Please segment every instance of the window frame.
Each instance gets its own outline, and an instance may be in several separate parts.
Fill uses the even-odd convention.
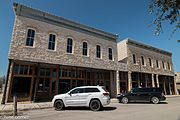
[[[136,59],[136,54],[133,54],[133,64],[137,64]]]
[[[146,66],[145,60],[144,56],[141,56],[141,64],[144,66]]]
[[[113,52],[113,48],[112,47],[108,47],[108,59],[112,61],[114,61]],[[110,48],[112,53],[110,54],[110,50],[109,52]],[[110,55],[111,55],[112,59],[110,59]]]
[[[56,48],[57,36],[55,33],[49,33],[48,40],[48,50],[52,51],[56,51]],[[54,49],[49,49],[50,37],[50,35],[54,35],[55,36]],[[52,41],[51,44],[52,46]]]
[[[162,68],[165,69],[165,64],[163,60],[162,61]]]
[[[96,58],[98,59],[102,59],[102,48],[100,44],[97,44],[96,47]],[[98,45],[100,48],[100,52],[98,52],[98,50],[97,49]],[[101,55],[98,57],[98,53]]]
[[[89,56],[89,52],[88,43],[87,41],[82,41],[82,55],[88,57]],[[87,45],[87,47],[88,48],[84,49],[84,43],[88,44]],[[86,50],[87,54],[87,55],[84,54],[84,50]]]
[[[74,52],[74,41],[72,37],[67,37],[66,41],[67,39],[66,44],[66,53],[71,54],[75,53]],[[68,41],[68,39],[71,39],[72,41],[72,45],[69,46]],[[71,47],[71,52],[68,52],[68,47]]]
[[[153,63],[152,65],[153,62],[151,58],[148,58],[149,62],[149,66],[152,67],[153,67]]]
[[[35,43],[36,33],[36,29],[32,28],[33,27],[28,27],[26,33],[25,46],[27,47],[34,48],[35,47]],[[33,30],[34,31],[33,44],[32,46],[28,45],[27,46],[28,33],[29,30]],[[31,36],[30,38],[32,38]]]
[[[171,70],[171,66],[170,62],[167,62],[168,66],[168,70],[172,71]]]
[[[156,59],[156,66],[159,70],[160,68],[159,61]]]

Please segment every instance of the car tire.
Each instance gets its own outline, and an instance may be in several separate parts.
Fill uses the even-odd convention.
[[[129,101],[130,100],[126,97],[123,97],[121,101],[123,104],[127,104]]]
[[[151,98],[151,102],[154,104],[158,104],[159,102],[159,98],[154,96],[154,97]]]
[[[56,100],[54,104],[55,110],[59,111],[64,109],[64,104],[62,100]]]
[[[93,111],[99,111],[102,107],[101,102],[99,100],[95,99],[91,100],[91,101],[89,105],[90,109]]]

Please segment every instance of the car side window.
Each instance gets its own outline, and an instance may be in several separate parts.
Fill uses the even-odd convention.
[[[136,93],[140,91],[137,89],[133,89],[132,88],[131,93]]]
[[[99,89],[95,88],[85,88],[85,93],[98,92],[100,92]]]
[[[84,91],[84,89],[82,88],[79,88],[75,89],[69,93],[72,94],[83,93]]]

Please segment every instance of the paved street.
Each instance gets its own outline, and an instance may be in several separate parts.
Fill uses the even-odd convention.
[[[92,111],[87,108],[68,108],[62,111],[56,111],[52,108],[48,109],[36,110],[27,111],[26,110],[25,115],[29,116],[30,120],[41,120],[39,119],[48,120],[59,120],[57,119],[64,120],[180,120],[180,97],[176,97],[172,98],[167,98],[167,102],[163,102],[157,105],[148,103],[137,103],[123,104],[115,102],[116,103],[112,103],[107,107],[103,111],[95,112]]]

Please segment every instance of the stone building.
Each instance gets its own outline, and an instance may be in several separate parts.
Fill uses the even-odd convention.
[[[126,39],[118,43],[118,60],[119,62],[123,62],[127,64],[128,70],[127,80],[125,81],[120,79],[120,88],[123,87],[126,91],[132,89],[130,88],[139,87],[161,87],[164,91],[164,93],[168,95],[171,94],[176,94],[176,87],[174,77],[174,73],[172,61],[172,53],[163,50],[147,45],[128,39]]]
[[[176,85],[177,89],[179,95],[180,93],[180,72],[176,72],[178,73],[175,73],[176,83]]]
[[[120,71],[127,71],[127,66],[125,63],[121,63],[117,62],[117,35],[109,33],[93,28],[47,13],[34,9],[25,6],[20,4],[14,3],[15,20],[14,23],[12,38],[10,45],[9,56],[9,66],[7,75],[8,77],[6,84],[3,100],[5,102],[12,101],[12,97],[15,93],[17,95],[19,101],[24,101],[51,100],[54,95],[59,93],[63,93],[76,86],[89,85],[104,85],[110,91],[111,97],[116,97],[117,89],[116,88],[117,73]]]
[[[20,4],[14,3],[14,8],[15,18],[8,59],[9,59],[7,78],[3,95],[2,103],[13,101],[12,100],[13,95],[17,95],[18,101],[42,101],[51,100],[54,95],[67,92],[70,89],[77,86],[90,85],[103,85],[110,93],[111,97],[116,97],[117,94],[123,91],[127,91],[134,87],[162,87],[166,94],[175,94],[174,75],[172,63],[171,53],[146,45],[129,40],[127,40],[117,43],[118,37],[117,35],[100,30],[74,22],[61,17],[37,10]]]

